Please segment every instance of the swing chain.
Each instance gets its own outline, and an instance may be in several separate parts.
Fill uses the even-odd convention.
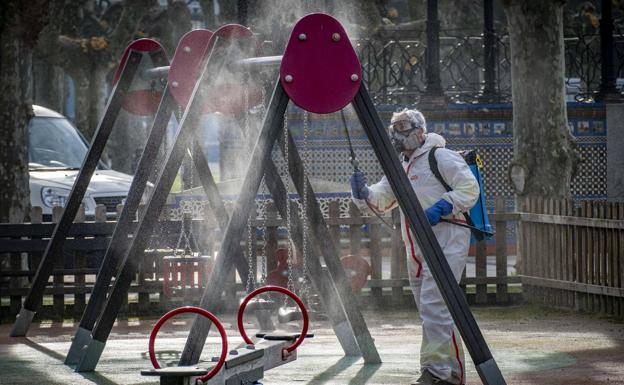
[[[254,290],[255,286],[254,278],[255,274],[253,260],[253,247],[252,224],[252,220],[256,218],[254,209],[250,215],[248,219],[247,230],[247,238],[248,272],[246,285],[246,289],[248,293]]]
[[[264,199],[267,195],[268,188],[266,186],[265,176],[263,175],[260,186],[261,195],[264,203],[264,209],[261,216],[262,239],[262,243],[260,261],[261,264],[260,269],[260,279],[261,285],[266,285],[268,259],[266,254],[267,248],[267,229],[266,227],[269,203],[269,199]],[[263,117],[266,111],[265,105],[266,91],[263,86],[261,89],[261,102],[260,106],[261,112],[260,116]]]
[[[309,115],[308,111],[304,110],[303,117],[303,131],[304,135],[303,140],[303,157],[302,161],[303,165],[304,182],[303,187],[303,195],[301,205],[301,217],[303,226],[302,243],[302,265],[301,288],[301,296],[306,303],[309,303],[308,261],[309,247],[309,232],[308,209],[308,204],[309,190],[306,176],[308,175],[307,164],[308,164],[309,152],[308,140],[309,136]]]
[[[262,228],[262,242],[260,260],[260,275],[261,273],[260,279],[261,285],[266,285],[267,269],[267,263],[268,263],[266,254],[267,236],[266,226],[269,201],[268,198],[263,201],[264,208],[261,214],[261,221],[260,228]],[[265,183],[264,176],[261,185],[261,191],[263,198],[265,195]]]
[[[190,217],[189,219],[188,214],[184,213],[181,222],[181,226],[180,235],[173,251],[174,258],[178,256],[178,250],[183,250],[182,251],[182,256],[188,255],[193,257],[193,252],[190,240],[187,234],[186,224],[189,223]],[[180,249],[180,245],[182,244],[182,240],[184,240],[184,248]]]
[[[179,125],[183,115],[183,111],[184,112],[181,105],[178,104],[177,107],[177,117],[176,115],[178,125]]]
[[[249,98],[249,78],[247,75],[245,79],[244,96],[244,102],[245,110],[244,119],[245,135],[249,137],[250,135],[250,114],[249,109],[250,111]]]
[[[188,214],[182,211],[181,228],[181,232],[178,241],[174,250],[174,256],[177,256],[177,252],[181,243],[183,237],[184,238],[185,244],[183,255],[193,255],[193,252],[191,248],[190,241],[186,232],[186,225],[188,224],[189,220]],[[189,149],[187,149],[191,157],[190,165],[186,156],[183,161],[183,165],[182,174],[180,174],[183,178],[187,171],[192,165],[192,155]],[[180,104],[177,104],[177,111],[176,118],[179,129],[184,112],[184,110]],[[187,187],[192,187],[192,182],[193,174],[191,171],[191,180],[189,181],[190,185]],[[184,189],[184,183],[182,183],[182,189]]]
[[[288,268],[288,282],[287,286],[288,290],[294,291],[293,276],[293,252],[291,242],[292,235],[291,220],[291,211],[289,195],[290,183],[289,154],[289,144],[288,117],[286,112],[284,115],[283,127],[284,143],[284,182],[286,193],[286,226],[288,237],[287,248],[288,254],[287,258]],[[284,295],[284,307],[287,307],[287,297]]]
[[[252,221],[256,219],[256,205],[248,217],[247,228],[247,250],[248,272],[247,276],[246,289],[248,293],[254,290],[255,286],[256,271],[254,269],[254,262],[253,264],[254,253],[253,248]],[[249,102],[249,90],[248,79],[246,79],[244,90],[244,106],[245,110],[244,115],[244,129],[245,135],[248,135],[250,130],[249,109],[250,109]]]
[[[188,188],[191,189],[194,187],[194,177],[193,160],[194,152],[193,154],[193,149],[191,146],[188,150],[188,162],[187,164],[190,175],[189,176],[189,184]]]

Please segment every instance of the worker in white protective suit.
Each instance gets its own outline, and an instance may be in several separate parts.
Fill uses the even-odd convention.
[[[401,155],[404,169],[407,175],[455,277],[458,283],[465,267],[470,241],[470,229],[446,222],[440,222],[441,217],[454,222],[466,223],[462,212],[468,212],[477,201],[480,192],[478,183],[461,155],[454,151],[445,149],[445,139],[436,133],[427,133],[425,117],[418,110],[406,110],[393,114],[389,131],[394,146]],[[407,251],[409,280],[422,323],[423,333],[420,358],[421,376],[411,384],[420,385],[461,385],[465,384],[465,373],[464,356],[460,336],[439,290],[402,213],[401,214],[402,235]],[[357,206],[364,208],[368,207],[381,214],[396,207],[398,203],[385,176],[376,184],[368,186],[365,176],[361,171],[355,171],[351,177],[352,197]],[[430,169],[428,154],[433,147],[442,147],[434,152],[440,173],[452,190],[447,192]]]

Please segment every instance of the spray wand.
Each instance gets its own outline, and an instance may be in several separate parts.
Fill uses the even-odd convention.
[[[487,231],[471,225],[454,221],[449,219],[441,218],[439,221],[448,223],[462,227],[467,228],[471,230],[479,232],[483,234],[483,236],[490,237],[494,236],[494,232],[489,232]]]
[[[350,161],[353,167],[354,172],[360,171],[359,168],[359,163],[357,159],[351,142],[347,124],[345,119],[344,110],[341,110],[340,112],[345,132],[349,148],[350,154]],[[369,200],[365,200],[370,210],[376,215],[378,219],[380,219],[382,223],[391,229],[395,231],[395,226],[389,223],[382,217],[377,212],[374,208],[373,209],[368,201]]]

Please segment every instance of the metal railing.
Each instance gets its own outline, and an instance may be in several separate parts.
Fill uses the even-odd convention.
[[[425,30],[421,31],[402,31],[381,39],[355,39],[353,43],[362,65],[364,78],[376,102],[381,103],[411,103],[418,102],[425,92],[426,83],[425,64],[426,49]],[[451,102],[473,103],[486,100],[493,102],[509,102],[511,98],[511,70],[509,40],[508,35],[495,35],[496,68],[494,70],[494,95],[484,95],[485,84],[484,35],[474,36],[463,35],[459,29],[455,31],[442,31],[440,39],[440,65],[442,85],[445,94]],[[601,77],[600,37],[597,33],[565,37],[565,72],[568,101],[592,102],[599,89]],[[616,72],[618,80],[617,87],[622,91],[624,86],[624,33],[615,35],[615,46]]]
[[[581,102],[588,101],[593,101],[599,89],[601,80],[601,67],[602,61],[600,48],[600,36],[597,34],[581,34],[574,36],[569,36],[564,38],[565,44],[565,54],[566,82],[568,94],[573,96],[573,100]],[[616,76],[618,79],[616,86],[622,91],[624,86],[624,34],[621,33],[614,35],[615,62]]]

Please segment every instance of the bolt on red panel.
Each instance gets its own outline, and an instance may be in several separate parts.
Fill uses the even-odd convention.
[[[341,24],[334,18],[326,14],[315,13],[303,17],[294,27],[285,51],[280,68],[280,79],[287,94],[296,105],[308,111],[316,113],[329,113],[337,111],[349,104],[359,89],[361,81],[361,65],[345,31]]]
[[[197,29],[186,33],[180,40],[176,49],[169,72],[168,81],[168,85],[174,98],[182,108],[185,108],[193,91],[196,82],[200,75],[201,67],[210,45],[213,32],[205,29]]]

